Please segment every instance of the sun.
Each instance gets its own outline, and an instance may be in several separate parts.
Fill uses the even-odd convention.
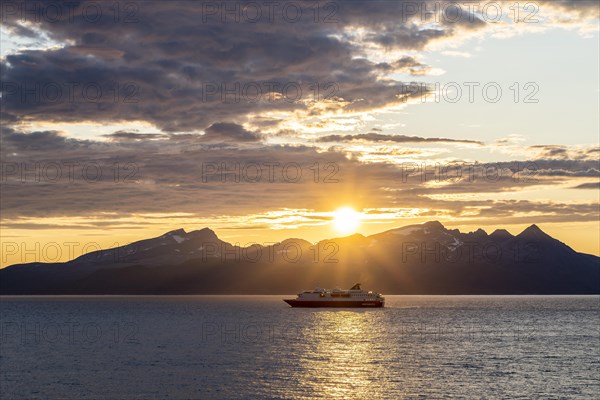
[[[339,232],[345,234],[354,233],[360,224],[361,214],[350,207],[343,207],[338,209],[332,213],[333,217],[332,222],[335,229]]]

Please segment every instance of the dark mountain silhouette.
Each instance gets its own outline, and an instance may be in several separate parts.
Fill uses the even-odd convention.
[[[272,294],[293,293],[306,288],[344,286],[360,281],[367,287],[390,294],[600,294],[600,257],[579,253],[532,225],[516,236],[500,228],[489,235],[482,229],[467,233],[445,228],[441,223],[434,221],[422,224],[406,226],[366,237],[360,234],[312,243],[299,239],[287,239],[274,245],[241,247],[220,240],[214,232],[207,228],[187,233],[182,229],[172,231],[158,237],[107,250],[93,252],[65,263],[35,263],[15,265],[0,270],[0,294]]]

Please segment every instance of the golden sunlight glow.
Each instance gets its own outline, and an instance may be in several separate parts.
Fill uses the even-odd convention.
[[[336,230],[341,233],[347,234],[354,233],[360,224],[361,214],[350,207],[342,207],[333,212],[333,225]]]

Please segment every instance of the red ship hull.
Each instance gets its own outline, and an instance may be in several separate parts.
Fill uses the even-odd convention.
[[[319,308],[328,308],[332,307],[339,308],[375,308],[384,306],[384,301],[319,301],[301,300],[285,299],[283,300],[292,307]]]

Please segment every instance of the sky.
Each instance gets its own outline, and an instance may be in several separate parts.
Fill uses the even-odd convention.
[[[355,233],[368,235],[401,226],[435,220],[464,231],[506,229],[515,235],[533,223],[578,251],[600,255],[599,2],[562,0],[529,2],[367,1],[300,2],[203,2],[199,1],[139,2],[2,2],[0,50],[1,101],[0,198],[1,267],[19,262],[67,260],[84,253],[158,235],[179,228],[192,230],[210,227],[224,240],[237,244],[270,243],[294,236],[313,241]]]

